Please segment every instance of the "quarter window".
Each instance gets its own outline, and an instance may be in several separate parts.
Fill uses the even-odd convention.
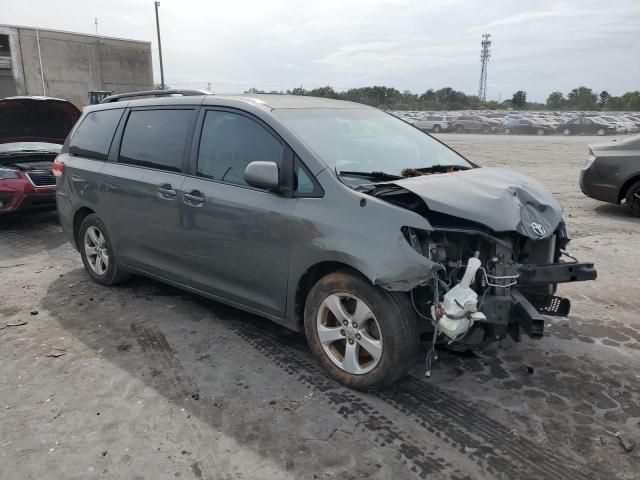
[[[181,172],[188,133],[194,110],[177,110],[135,110],[130,113],[123,135],[120,151],[119,162],[134,165],[176,172]]]
[[[238,185],[246,185],[244,178],[244,173],[248,164],[254,161],[274,161],[281,167],[283,152],[283,144],[261,125],[246,116],[225,111],[215,111],[211,110],[206,113],[203,125],[198,154],[197,175],[203,177]]]
[[[71,154],[84,156],[85,157],[100,160],[106,160],[115,131],[124,109],[110,109],[96,111],[86,115],[72,137],[69,146],[69,150]]]

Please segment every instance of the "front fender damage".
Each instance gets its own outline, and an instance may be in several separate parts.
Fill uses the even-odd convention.
[[[392,264],[386,262],[379,266],[372,279],[373,284],[390,291],[408,292],[419,286],[424,285],[429,282],[432,277],[445,268],[440,264],[435,262],[417,253],[408,243],[401,231],[398,231],[397,246],[397,251],[404,253],[405,261],[400,263],[396,262]]]

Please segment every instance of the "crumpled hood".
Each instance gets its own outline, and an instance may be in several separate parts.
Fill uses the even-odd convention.
[[[80,116],[80,111],[71,103],[65,100],[49,97],[8,97],[0,100],[0,143],[31,142],[42,142],[63,144],[69,132]]]
[[[426,175],[395,181],[393,183],[421,197],[430,210],[461,218],[484,225],[496,232],[516,231],[523,235],[535,239],[547,238],[552,234],[562,220],[562,207],[547,188],[537,181],[521,173],[509,169],[488,167],[443,174]],[[535,224],[542,225],[544,232],[539,228]]]

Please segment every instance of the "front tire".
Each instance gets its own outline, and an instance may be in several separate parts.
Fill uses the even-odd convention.
[[[389,386],[405,375],[419,347],[419,332],[415,314],[406,297],[398,293],[389,292],[373,285],[367,280],[353,272],[344,270],[329,274],[318,281],[310,291],[306,301],[304,316],[305,331],[310,348],[317,359],[330,376],[344,385],[360,390],[375,390]]]
[[[572,134],[572,132],[570,128],[565,128],[562,133],[566,136],[568,136]]]
[[[441,130],[441,129],[440,125],[434,125],[432,130],[434,134],[435,133],[439,133]]]
[[[459,125],[455,127],[455,132],[459,134],[461,134],[465,132],[464,126],[460,125]]]
[[[631,185],[627,191],[625,198],[627,205],[635,216],[640,217],[640,180]]]
[[[117,284],[126,280],[130,276],[118,266],[115,254],[106,227],[100,218],[94,214],[89,214],[81,223],[78,233],[78,243],[83,263],[86,271],[94,282],[107,286]]]
[[[545,130],[541,128],[538,128],[536,132],[537,136],[544,136],[545,134]]]
[[[603,128],[599,128],[596,133],[597,133],[598,136],[602,136],[606,135],[607,131]]]

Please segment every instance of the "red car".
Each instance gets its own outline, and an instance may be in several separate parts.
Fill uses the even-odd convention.
[[[0,215],[11,212],[34,210],[55,209],[55,195],[56,187],[55,178],[51,170],[51,163],[59,152],[66,137],[80,115],[80,111],[71,103],[61,99],[46,97],[9,97],[0,100]]]

